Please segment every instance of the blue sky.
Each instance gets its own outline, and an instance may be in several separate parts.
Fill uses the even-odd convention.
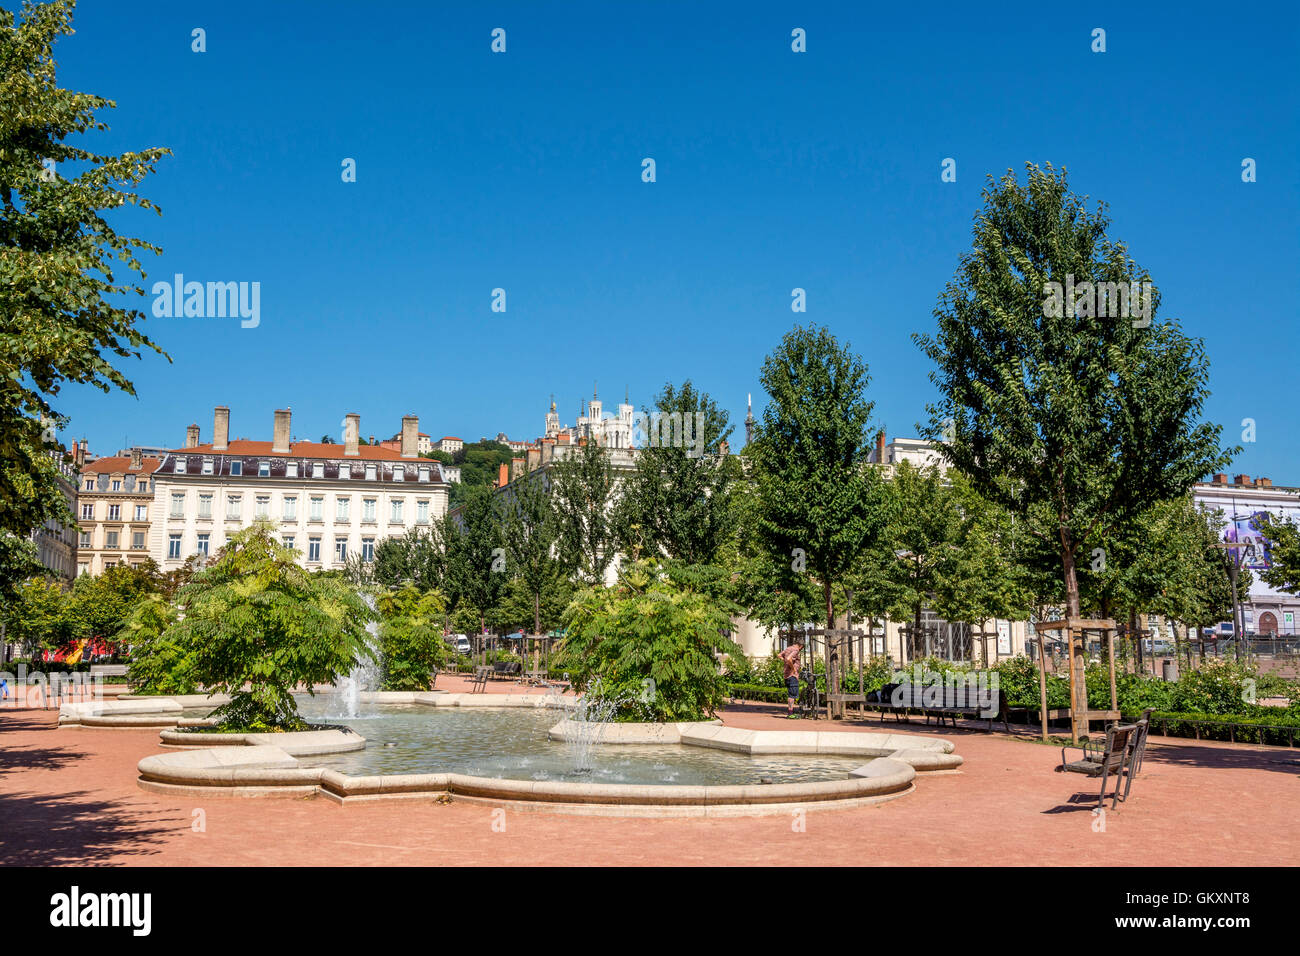
[[[731,410],[738,429],[764,357],[796,320],[826,324],[869,361],[878,420],[892,435],[912,435],[933,390],[911,333],[933,328],[932,307],[966,248],[985,177],[1031,161],[1067,167],[1074,191],[1109,203],[1112,229],[1160,285],[1164,310],[1208,346],[1214,394],[1206,410],[1234,445],[1248,416],[1258,431],[1233,469],[1300,485],[1300,451],[1293,440],[1300,194],[1296,75],[1300,16],[1295,5],[1127,4],[522,4],[134,3],[82,0],[75,34],[57,46],[61,84],[116,99],[100,151],[169,146],[173,152],[141,189],[165,214],[125,212],[119,227],[163,246],[147,280],[260,281],[261,325],[244,330],[237,319],[151,318],[145,329],[172,356],[126,363],[139,398],[68,387],[57,406],[73,418],[64,439],[86,437],[99,454],[131,443],[180,445],[192,420],[210,437],[213,405],[230,405],[232,437],[270,438],[273,408],[293,406],[295,437],[339,436],[344,413],[360,412],[363,434],[391,435],[410,411],[430,435],[536,437],[552,392],[567,423],[596,383],[608,405],[629,389],[638,406],[665,382],[691,378]],[[791,313],[792,288],[807,289],[807,314]],[[943,158],[957,159],[957,182],[939,181]],[[1257,160],[1258,182],[1241,182],[1242,158]],[[507,53],[490,52],[494,27],[506,29]],[[1107,52],[1090,51],[1092,28],[1106,29]],[[793,28],[807,31],[807,53],[790,51]],[[641,182],[642,158],[655,158],[657,182]],[[356,159],[357,182],[341,181],[343,158]],[[193,28],[205,29],[207,52],[191,52]],[[507,293],[507,313],[490,311],[495,287]]]

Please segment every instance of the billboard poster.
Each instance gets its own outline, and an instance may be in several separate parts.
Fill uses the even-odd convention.
[[[1270,544],[1260,531],[1258,519],[1268,513],[1264,511],[1257,511],[1248,515],[1234,515],[1225,531],[1224,538],[1225,542],[1238,542],[1244,545],[1238,552],[1242,567],[1257,570],[1271,568]]]

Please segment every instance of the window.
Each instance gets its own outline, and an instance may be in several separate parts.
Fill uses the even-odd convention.
[[[172,493],[171,498],[170,517],[175,518],[183,517],[184,511],[185,493]]]
[[[349,480],[351,476],[351,466],[347,463],[340,463],[338,467],[338,471],[337,475],[340,480]]]
[[[79,575],[85,575],[89,574],[89,563],[79,563],[78,567],[78,571]]]
[[[296,496],[285,496],[283,504],[283,516],[285,520],[296,520],[296,504],[297,500]]]
[[[289,549],[295,549],[295,536],[291,535],[282,536],[282,542],[285,547]]]
[[[296,461],[286,462],[286,478],[297,478],[299,475],[299,463]]]
[[[79,547],[84,549],[91,547],[91,534],[88,532],[81,532],[79,540]]]
[[[141,493],[144,493],[148,491],[148,482],[143,480],[139,484],[138,488]]]
[[[264,460],[259,462],[258,469],[258,477],[270,477],[270,462]]]
[[[174,473],[183,474],[187,471],[187,460],[183,457],[178,457],[175,462],[174,467]]]
[[[227,495],[226,519],[239,519],[241,510],[242,495]]]
[[[213,474],[214,466],[213,458],[203,458],[201,473],[204,475],[209,475]]]
[[[145,536],[144,532],[132,532],[132,550],[143,550],[145,547]]]
[[[209,556],[209,543],[210,535],[207,533],[201,533],[197,535],[198,540],[197,553],[205,557]]]
[[[121,506],[118,504],[113,504],[108,506],[108,516],[107,520],[112,521],[117,521],[121,520]]]
[[[368,563],[374,561],[375,539],[372,537],[362,539],[362,560]]]
[[[85,491],[93,491],[95,488],[95,482],[93,477],[88,477],[86,480]]]
[[[321,538],[317,536],[309,537],[308,560],[310,562],[319,563],[320,559]]]
[[[429,502],[426,500],[417,501],[417,523],[422,524],[427,524],[429,520]]]
[[[347,538],[335,538],[335,558],[338,563],[346,563],[347,559]]]
[[[83,503],[81,509],[81,520],[93,520],[94,516],[94,507],[93,503]]]
[[[269,513],[270,496],[257,496],[256,500],[255,515],[258,517],[267,517]]]
[[[390,520],[395,523],[401,523],[403,520],[403,511],[404,501],[401,499],[393,499],[391,503]]]
[[[363,500],[363,509],[362,520],[368,522],[374,522],[376,519],[376,504],[377,500],[373,498],[367,498]]]
[[[104,548],[117,548],[117,531],[109,531],[104,533]]]
[[[310,500],[309,520],[315,521],[319,521],[323,520],[323,497],[313,496]]]
[[[376,480],[377,476],[377,466],[373,464],[366,464],[365,475],[366,480]]]
[[[348,497],[340,497],[336,499],[336,520],[346,522],[350,520],[350,503],[351,499]]]
[[[229,474],[232,476],[242,476],[242,460],[232,460],[230,463]]]
[[[198,517],[208,519],[212,518],[212,502],[213,496],[210,494],[199,494],[199,510]]]
[[[120,479],[116,479],[111,482],[111,490],[115,492],[120,491],[122,483]]]
[[[147,520],[148,506],[143,504],[136,504],[134,512],[134,521],[143,521]]]
[[[405,481],[405,471],[404,466],[394,464],[392,474],[392,481]]]
[[[169,534],[167,558],[179,559],[181,556],[181,535],[177,534]]]
[[[312,467],[312,477],[316,479],[324,479],[324,463],[320,462],[315,462]]]

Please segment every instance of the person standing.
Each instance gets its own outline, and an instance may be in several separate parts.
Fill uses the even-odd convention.
[[[799,696],[799,686],[798,667],[803,645],[797,641],[790,644],[777,655],[783,664],[783,672],[788,696],[787,709],[787,719],[798,719],[798,715],[793,712]]]

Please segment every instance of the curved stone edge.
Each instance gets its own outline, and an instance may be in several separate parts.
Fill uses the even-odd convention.
[[[231,748],[256,747],[265,750],[279,751],[290,756],[309,756],[358,751],[365,749],[365,738],[353,731],[344,728],[282,733],[235,733],[205,734],[166,728],[159,733],[162,744],[170,748],[196,751],[223,750]]]
[[[606,724],[596,742],[601,745],[644,744],[680,744],[682,734],[691,730],[721,724],[720,718],[709,721],[664,723],[631,722]],[[579,723],[566,718],[548,730],[549,740],[568,741],[577,737],[576,729]]]
[[[286,749],[268,744],[257,746],[219,746],[154,755],[140,760],[138,785],[157,793],[195,793],[249,797],[319,795],[343,804],[389,798],[437,798],[445,796],[497,805],[504,802],[542,810],[627,815],[723,815],[780,813],[812,806],[831,808],[878,802],[911,792],[916,771],[907,763],[882,757],[842,780],[773,785],[671,786],[600,784],[484,778],[459,774],[414,774],[350,777],[332,770],[301,767]]]

